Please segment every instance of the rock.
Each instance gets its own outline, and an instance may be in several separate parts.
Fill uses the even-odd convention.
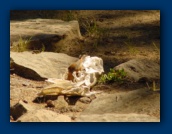
[[[13,86],[11,86],[10,89],[10,105],[11,107],[15,105],[17,103],[18,103],[19,100],[23,100],[23,99],[30,103],[31,102],[33,101],[33,97],[34,98],[37,96],[38,90],[37,90],[33,88],[13,88]]]
[[[55,105],[53,101],[51,100],[47,100],[46,105],[47,103],[47,107],[55,107]]]
[[[10,56],[10,71],[12,69],[13,70],[14,61]]]
[[[62,76],[65,72],[67,68],[68,68],[70,64],[78,60],[79,59],[66,55],[67,54],[48,52],[44,52],[37,54],[33,54],[30,52],[23,52],[19,53],[15,52],[10,52],[10,56],[14,61],[13,67],[15,73],[23,77],[36,80],[43,80],[47,78],[62,78]]]
[[[80,102],[88,104],[91,103],[92,100],[88,97],[81,97],[79,100]]]
[[[74,113],[83,111],[83,108],[77,105],[76,106],[72,106],[68,107],[68,109],[70,112],[74,112]]]
[[[42,109],[38,109],[40,110],[34,110],[29,112],[25,114],[19,118],[18,118],[17,122],[71,122],[71,118],[66,115],[58,114],[55,112],[48,110]]]
[[[14,121],[14,119],[11,115],[10,118],[10,122]]]
[[[160,65],[152,61],[144,59],[134,59],[119,65],[114,68],[115,70],[124,69],[125,72],[127,72],[127,76],[132,80],[136,82],[141,81],[148,81],[159,80],[160,78]]]
[[[142,114],[137,114],[133,113],[125,114],[109,113],[104,113],[106,114],[95,114],[87,115],[83,115],[77,119],[75,120],[78,122],[160,122],[160,120],[158,118],[149,116],[150,115]]]
[[[78,21],[72,21],[66,22],[61,20],[49,19],[29,19],[31,20],[14,21],[10,20],[10,38],[11,50],[20,51],[19,49],[33,50],[59,52],[66,52],[66,53],[71,51],[71,48],[75,49],[79,48],[77,43],[76,45],[76,41],[82,38],[79,27]],[[28,43],[23,47],[22,47],[18,45],[26,42]]]
[[[58,96],[58,99],[54,101],[55,108],[60,109],[66,108],[68,105],[69,104],[65,101],[64,96]]]
[[[10,108],[10,114],[14,119],[15,121],[17,119],[24,114],[30,111],[32,111],[36,108],[35,107],[28,104],[20,100],[17,104]]]
[[[85,118],[86,116],[91,118],[91,116],[95,115],[95,118],[93,119],[96,119],[96,116],[102,116],[101,119],[101,121],[104,117],[103,116],[110,113],[115,114],[124,114],[128,113],[143,114],[148,113],[151,115],[153,115],[155,113],[159,114],[158,110],[160,110],[160,94],[156,93],[153,92],[145,88],[146,89],[138,89],[133,91],[117,93],[113,94],[101,94],[96,96],[98,97],[94,100],[92,102],[81,114],[80,117],[80,122],[82,118],[83,119],[85,119],[82,121],[87,121],[87,118]],[[108,121],[116,121],[116,117],[114,114],[114,119],[112,118]],[[106,122],[108,120],[107,118]],[[109,114],[108,117],[109,119]]]

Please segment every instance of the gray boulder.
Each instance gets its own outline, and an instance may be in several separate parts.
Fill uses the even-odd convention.
[[[160,94],[158,93],[154,93],[151,91],[145,88],[146,89],[138,89],[133,91],[117,93],[113,94],[103,94],[97,95],[97,98],[83,111],[78,119],[78,121],[82,121],[87,122],[87,121],[91,122],[100,121],[114,122],[121,121],[152,121],[153,118],[149,118],[148,116],[142,115],[146,113],[152,115],[157,112],[160,108]],[[157,116],[156,121],[160,120]],[[135,115],[133,115],[129,113],[133,113]]]
[[[115,70],[124,69],[125,72],[127,72],[127,77],[128,75],[129,79],[136,82],[141,81],[148,81],[159,80],[160,78],[160,65],[152,61],[144,59],[134,59],[132,60],[131,60],[127,62],[123,63],[119,65],[114,68]]]
[[[94,114],[87,116],[89,115],[83,115],[77,119],[77,122],[159,122],[160,120],[158,118],[149,116],[150,115],[142,114],[138,114],[132,113],[126,114],[110,113],[106,113],[104,114]]]
[[[23,77],[32,79],[37,80],[43,80],[47,78],[61,78],[70,64],[78,60],[77,58],[66,55],[67,54],[48,52],[44,52],[37,54],[33,54],[30,52],[20,52],[22,53],[14,52],[10,52],[10,56],[13,60],[13,72]]]
[[[66,52],[66,53],[71,51],[71,49],[77,49],[79,48],[77,43],[76,42],[83,38],[82,37],[80,33],[80,31],[78,21],[72,21],[66,22],[61,20],[49,19],[29,19],[31,20],[14,21],[10,21],[10,36],[11,50],[13,50],[22,51],[19,45],[20,44],[25,43],[24,49],[31,50],[40,50],[44,49],[45,51],[60,52]]]
[[[69,116],[60,114],[57,113],[52,111],[43,109],[38,109],[40,110],[34,110],[29,112],[25,114],[19,118],[18,118],[17,122],[71,122],[71,118]]]

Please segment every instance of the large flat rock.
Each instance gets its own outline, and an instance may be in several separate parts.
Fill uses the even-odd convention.
[[[14,52],[10,52],[10,56],[13,60],[14,64],[13,63],[14,72],[19,75],[24,77],[27,78],[38,80],[49,78],[62,78],[62,76],[65,72],[67,68],[68,68],[70,64],[78,60],[77,58],[73,57],[67,55],[62,53],[44,52],[36,54],[32,54],[31,52],[20,52],[22,53]]]
[[[152,115],[155,113],[159,113],[160,107],[160,94],[156,92],[156,93],[149,90],[145,88],[146,89],[140,89],[132,91],[112,94],[103,94],[97,95],[97,97],[82,113],[78,119],[78,121],[82,121],[87,122],[87,121],[91,122],[100,121],[114,122],[121,121],[153,121],[155,118],[157,122],[159,120],[158,116],[154,118],[154,115],[151,119],[147,116],[145,116],[145,113]]]
[[[71,118],[69,116],[60,114],[57,113],[52,111],[43,109],[38,109],[40,110],[34,110],[27,113],[23,115],[19,118],[18,118],[17,122],[71,122]]]
[[[28,19],[30,20],[14,21],[10,21],[10,39],[11,49],[14,50],[12,49],[16,50],[16,47],[22,39],[22,41],[28,40],[30,41],[26,48],[26,49],[37,50],[41,50],[41,49],[44,45],[46,51],[60,52],[62,48],[68,51],[66,47],[69,49],[69,44],[70,46],[73,41],[75,44],[76,40],[77,40],[82,38],[79,27],[78,21],[72,21],[66,22],[61,20],[49,19]]]
[[[87,116],[89,115],[83,115],[80,117],[79,118],[77,121],[78,122],[159,122],[160,120],[158,118],[149,116],[150,115],[142,114],[137,114],[133,113],[125,114],[107,113],[105,114],[93,114],[90,116],[91,115]]]
[[[132,80],[136,82],[139,81],[147,80],[146,81],[160,80],[160,65],[150,60],[142,59],[133,59],[129,61],[121,64],[115,67],[115,69],[124,69],[125,72],[127,72],[127,76]]]

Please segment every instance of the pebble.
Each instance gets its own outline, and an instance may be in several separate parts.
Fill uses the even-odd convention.
[[[54,102],[51,100],[47,100],[46,105],[47,103],[47,107],[55,107]]]
[[[83,97],[78,100],[81,102],[87,104],[91,103],[91,99],[87,97]]]

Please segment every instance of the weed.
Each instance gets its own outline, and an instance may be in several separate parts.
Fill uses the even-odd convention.
[[[45,46],[42,42],[42,45],[41,52],[44,52],[45,50]]]
[[[149,86],[148,82],[146,82],[148,89],[154,91],[161,91],[159,90],[161,89],[156,87],[156,83],[153,79],[152,83],[152,87]]]
[[[70,10],[69,10],[67,15],[67,19],[68,21],[75,20],[76,19],[72,11]]]
[[[96,46],[103,44],[104,40],[104,39],[108,39],[109,37],[109,29],[104,29],[99,27],[95,19],[96,18],[91,18],[93,19],[88,19],[79,23],[81,24],[81,27],[83,27],[83,30],[84,28],[87,36],[92,38],[93,40],[93,47],[96,48],[98,47]]]
[[[56,17],[65,21],[69,21],[76,20],[78,19],[76,13],[75,15],[74,11],[70,10],[65,10],[67,11],[62,11],[61,14],[60,14]]]
[[[136,53],[137,55],[139,51],[137,50],[131,42],[132,41],[126,41],[128,42],[124,42],[127,46],[130,53],[131,54],[135,55]]]
[[[82,23],[83,28],[86,30],[86,34],[89,36],[93,36],[92,37],[96,36],[99,31],[98,26],[95,20],[94,19],[90,20],[89,19],[85,21]]]
[[[20,36],[18,43],[16,47],[16,51],[19,52],[21,52],[26,51],[30,42],[32,37],[31,37],[28,39],[24,39]]]
[[[128,32],[124,32],[124,36],[127,38],[128,42],[131,42],[132,41],[132,37],[131,36]]]
[[[99,28],[97,35],[97,37],[99,44],[102,44],[104,41],[105,40],[110,38],[110,29],[107,29]]]
[[[122,35],[127,39],[124,41],[124,45],[125,43],[128,48],[130,54],[134,55],[139,53],[139,52],[135,46],[133,42],[132,35],[128,32],[123,32]]]
[[[110,67],[110,71],[106,74],[101,75],[100,79],[99,79],[98,83],[107,83],[116,82],[123,83],[123,82],[125,79],[127,74],[124,70],[124,69],[119,70],[115,70],[111,68]]]
[[[158,48],[156,44],[153,42],[152,41],[153,46],[154,46],[156,51],[159,53],[160,53],[160,48]]]
[[[98,41],[97,40],[93,42],[93,47],[96,48],[97,48],[98,44]]]

